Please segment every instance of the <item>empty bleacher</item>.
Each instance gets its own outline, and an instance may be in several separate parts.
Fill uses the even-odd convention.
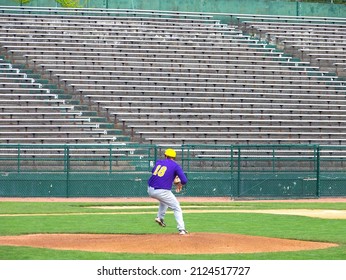
[[[105,12],[94,13],[86,11],[72,15],[51,12],[47,15],[33,11],[14,14],[4,8],[0,14],[0,52],[10,62],[33,70],[66,94],[70,94],[77,105],[72,105],[52,95],[38,83],[19,72],[13,72],[8,61],[1,64],[1,70],[6,69],[5,75],[0,76],[0,100],[6,100],[0,109],[1,143],[16,143],[23,141],[49,142],[53,134],[62,141],[117,141],[131,137],[131,141],[156,144],[210,143],[215,144],[310,144],[337,145],[346,143],[345,123],[346,119],[346,86],[340,69],[345,61],[338,49],[346,47],[342,41],[346,27],[346,22],[301,22],[278,23],[272,19],[268,25],[264,19],[239,17],[237,24],[223,24],[210,16],[188,13],[153,12],[149,15],[142,12],[112,14]],[[113,125],[113,129],[106,130],[94,127],[94,123],[85,123],[73,126],[71,121],[53,124],[53,119],[84,119],[83,111],[93,112]],[[327,38],[336,46],[320,52],[316,50],[307,52],[307,45],[312,49],[326,45],[323,41]],[[35,91],[35,101],[22,92],[24,85],[26,90]],[[36,121],[25,123],[21,114]],[[107,131],[113,131],[117,136],[109,136]],[[41,100],[40,94],[45,94],[45,103]],[[14,79],[20,90],[13,88]],[[314,30],[310,35],[306,35],[307,30]],[[7,123],[2,119],[9,119],[13,122]],[[44,119],[50,122],[38,123]]]
[[[71,100],[59,98],[59,94],[53,93],[55,89],[50,89],[34,79],[11,64],[0,59],[1,66],[0,73],[0,137],[1,143],[26,143],[30,144],[39,143],[86,143],[111,143],[116,140],[116,131],[110,125],[105,122],[99,122],[95,113],[90,111],[88,107]]]
[[[345,76],[346,56],[345,58],[346,43],[345,39],[346,33],[346,20],[341,18],[314,18],[294,17],[296,18],[281,16],[283,17],[257,16],[238,16],[237,18],[242,30],[247,33],[254,35],[273,43],[285,52],[293,55],[320,67],[322,69]]]

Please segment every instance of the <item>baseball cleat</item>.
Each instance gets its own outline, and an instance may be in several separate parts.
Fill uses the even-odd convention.
[[[188,231],[184,230],[179,230],[179,235],[184,235],[188,234]]]
[[[165,227],[166,227],[166,224],[165,224],[163,219],[157,218],[155,218],[155,222],[159,224],[160,226]]]

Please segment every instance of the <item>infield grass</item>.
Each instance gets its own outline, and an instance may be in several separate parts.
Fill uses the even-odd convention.
[[[162,260],[206,259],[225,260],[229,259],[260,260],[346,260],[346,221],[342,219],[325,219],[300,216],[247,213],[187,213],[189,209],[225,209],[247,209],[251,210],[262,209],[313,209],[346,210],[346,203],[327,203],[251,202],[221,203],[182,203],[185,221],[188,230],[192,232],[214,232],[293,239],[313,241],[337,243],[339,247],[317,250],[290,252],[235,254],[192,255],[156,255],[150,254],[108,253],[73,251],[7,246],[0,246],[0,259],[5,260],[130,260],[136,259],[141,260],[153,259]],[[168,212],[166,218],[167,228],[159,228],[153,221],[156,211],[157,203],[94,203],[60,202],[0,202],[0,235],[16,235],[38,233],[66,233],[125,234],[176,233],[176,225],[172,211]],[[92,208],[92,206],[117,206],[117,209],[106,209]],[[138,208],[123,208],[119,206],[143,206]]]

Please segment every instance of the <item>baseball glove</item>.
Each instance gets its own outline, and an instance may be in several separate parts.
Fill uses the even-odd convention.
[[[183,187],[183,184],[182,186],[181,181],[179,177],[177,176],[176,176],[173,183],[174,183],[175,187],[175,191],[178,193],[181,192],[181,191]]]

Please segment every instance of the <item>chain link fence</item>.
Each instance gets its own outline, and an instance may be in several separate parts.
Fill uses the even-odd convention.
[[[346,146],[292,145],[183,145],[174,147],[177,151],[177,161],[181,164],[189,179],[187,186],[179,196],[221,196],[237,198],[299,198],[329,196],[346,196]],[[0,196],[37,197],[133,197],[147,196],[146,190],[148,179],[155,161],[163,156],[166,146],[133,144],[101,145],[5,145],[0,145]]]

